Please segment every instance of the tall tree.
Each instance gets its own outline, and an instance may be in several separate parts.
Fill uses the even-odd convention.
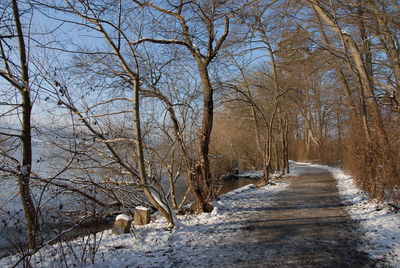
[[[134,43],[138,45],[142,43],[149,42],[157,44],[172,45],[177,45],[187,49],[197,65],[198,74],[202,83],[203,91],[203,99],[202,118],[199,133],[199,158],[196,164],[192,168],[191,185],[196,201],[196,209],[199,211],[210,212],[212,207],[209,203],[214,196],[212,185],[209,158],[209,150],[210,140],[213,122],[214,108],[214,89],[211,82],[209,71],[210,65],[220,52],[225,41],[229,33],[229,17],[226,11],[227,3],[214,0],[204,2],[198,1],[187,2],[183,1],[176,5],[168,4],[159,5],[151,2],[146,2],[134,1],[144,8],[149,8],[154,10],[163,15],[173,19],[179,26],[175,29],[167,29],[173,36],[173,39],[143,38]],[[219,37],[217,31],[224,27],[223,33]],[[219,24],[221,20],[224,21],[224,25]]]
[[[141,72],[143,71],[140,53],[137,49],[136,41],[134,38],[141,35],[141,30],[136,31],[135,27],[140,28],[143,21],[131,25],[133,14],[138,15],[136,11],[137,5],[133,3],[122,3],[122,1],[113,3],[91,3],[83,1],[65,1],[65,5],[52,6],[52,11],[63,12],[63,16],[72,16],[72,20],[63,19],[67,22],[86,29],[97,38],[101,38],[103,47],[97,49],[93,52],[83,50],[69,51],[75,54],[80,54],[86,57],[83,62],[81,57],[77,59],[78,65],[88,68],[89,72],[105,79],[104,85],[111,81],[113,85],[123,89],[120,97],[115,97],[99,94],[97,98],[104,97],[106,98],[93,103],[93,99],[89,100],[91,105],[82,100],[86,107],[80,107],[70,95],[71,91],[57,81],[56,84],[60,86],[64,94],[53,94],[60,105],[68,108],[94,137],[94,141],[104,144],[104,148],[114,163],[117,163],[124,172],[130,174],[133,181],[138,180],[140,188],[148,200],[166,219],[172,228],[175,224],[173,214],[169,205],[155,189],[152,179],[146,167],[146,157],[141,109],[142,82],[147,79]],[[113,139],[97,124],[103,121],[109,122],[113,116],[130,115],[131,123],[135,132],[134,137]],[[132,150],[120,150],[120,142],[133,146]],[[109,112],[105,112],[101,110],[111,108],[115,110]],[[119,110],[115,111],[116,103],[120,103]],[[132,156],[128,158],[124,153],[128,151]],[[91,66],[99,66],[98,70],[94,71]],[[93,112],[100,107],[100,112]],[[109,129],[116,134],[115,129]],[[56,48],[64,51],[68,49]],[[86,65],[88,59],[91,64]]]
[[[368,0],[367,5],[373,14],[372,18],[375,22],[376,26],[374,33],[379,39],[382,48],[386,55],[386,56],[390,63],[390,67],[393,73],[393,79],[390,78],[391,81],[388,87],[384,87],[389,91],[389,95],[394,104],[395,109],[400,110],[400,53],[398,33],[396,27],[395,17],[399,15],[398,6],[398,2],[397,4],[392,1],[378,1]],[[359,1],[360,9],[366,8],[362,5],[364,4]]]
[[[381,36],[380,40],[387,49],[387,54],[390,64],[384,66],[375,64],[373,53],[383,54],[374,50],[373,42],[377,40],[371,37],[373,27],[367,21],[367,8],[378,8],[372,4],[365,6],[359,1],[354,1],[350,6],[343,3],[328,3],[314,0],[309,2],[315,13],[319,18],[319,28],[325,44],[329,43],[323,28],[325,27],[335,34],[335,42],[327,45],[329,50],[335,52],[339,59],[348,66],[345,74],[342,70],[337,70],[338,77],[342,80],[348,105],[352,119],[357,119],[358,114],[361,115],[365,136],[355,143],[367,148],[359,148],[364,151],[359,159],[369,168],[368,174],[362,174],[370,181],[364,184],[369,185],[372,196],[378,194],[383,197],[389,184],[398,185],[398,173],[396,165],[396,155],[393,151],[393,144],[386,129],[383,114],[384,110],[378,101],[380,88],[384,88],[384,91],[388,91],[391,99],[396,103],[396,88],[392,86],[386,86],[376,74],[389,67],[395,74],[394,64],[396,56],[391,57],[389,46],[394,44],[391,34],[385,30],[388,38]],[[349,90],[349,85],[346,73],[351,74],[357,84],[360,108],[358,113],[351,111],[356,107],[352,94]],[[355,18],[354,22],[344,21],[337,15],[344,10]],[[353,132],[356,134],[358,122],[352,120]],[[376,23],[379,27],[385,28],[381,21]],[[383,17],[374,11],[380,21]],[[378,174],[384,174],[380,180]],[[383,31],[378,31],[378,37]],[[353,30],[352,35],[347,31]],[[353,28],[359,31],[354,33]]]
[[[6,15],[8,10],[12,20],[8,20],[4,18],[9,24],[2,28],[5,32],[1,33],[0,38],[0,54],[3,64],[0,73],[1,77],[17,90],[19,96],[14,99],[21,102],[14,105],[10,103],[5,104],[9,106],[14,106],[11,111],[16,110],[15,119],[21,122],[19,135],[8,132],[2,134],[6,136],[12,136],[20,139],[22,156],[20,160],[10,155],[6,156],[17,164],[18,170],[6,168],[5,171],[9,171],[18,177],[19,192],[25,216],[27,232],[27,239],[29,243],[29,247],[33,249],[37,246],[36,233],[38,226],[37,212],[31,195],[30,184],[32,164],[32,132],[31,117],[32,105],[31,94],[32,90],[30,82],[29,64],[30,60],[28,55],[29,51],[29,47],[26,42],[27,34],[28,30],[24,30],[24,27],[21,16],[21,11],[17,0],[12,0],[10,6],[4,6]],[[16,40],[16,45],[13,44]]]
[[[264,90],[266,94],[263,103],[272,103],[270,110],[264,112],[262,116],[265,127],[265,141],[263,153],[263,170],[265,181],[267,184],[269,180],[269,174],[273,160],[272,152],[274,140],[273,130],[278,114],[282,111],[280,99],[288,92],[287,85],[283,85],[282,80],[281,69],[278,62],[278,36],[285,30],[288,25],[284,26],[286,18],[285,16],[280,16],[280,10],[284,9],[289,13],[295,12],[297,8],[295,4],[294,11],[290,9],[288,3],[277,1],[260,1],[253,8],[246,10],[242,10],[234,13],[235,19],[248,28],[252,41],[256,43],[261,50],[267,54],[267,64],[270,70],[266,71],[265,76],[265,81],[257,81],[257,88]],[[257,117],[254,108],[252,108],[253,116]],[[289,162],[283,162],[283,166],[287,166]],[[257,120],[255,119],[256,130],[257,128]],[[279,163],[278,159],[274,159],[276,163]],[[275,143],[276,151],[278,147]]]
[[[372,124],[373,124],[376,132],[377,137],[383,146],[388,147],[387,135],[384,127],[383,122],[377,102],[375,96],[374,92],[374,88],[371,82],[372,80],[368,72],[368,69],[365,64],[361,53],[359,48],[351,35],[348,33],[334,21],[331,14],[330,14],[323,8],[320,5],[317,1],[310,1],[312,4],[312,6],[317,13],[328,26],[334,31],[338,34],[343,41],[343,45],[345,49],[349,52],[349,56],[352,58],[354,66],[360,81],[360,86],[362,93],[366,100],[367,106],[368,106]]]

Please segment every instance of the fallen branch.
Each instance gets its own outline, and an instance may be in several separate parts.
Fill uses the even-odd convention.
[[[390,203],[387,204],[395,209],[395,212],[398,212],[400,209],[400,207],[394,204]]]

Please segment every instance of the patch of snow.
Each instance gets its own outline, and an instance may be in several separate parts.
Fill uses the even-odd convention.
[[[21,167],[20,170],[21,174],[25,177],[29,176],[30,166],[31,165],[25,165]]]
[[[349,33],[343,29],[340,29],[340,32],[345,35],[349,35]]]
[[[167,204],[166,204],[163,202],[162,202],[158,192],[157,192],[154,190],[150,188],[149,190],[152,196],[156,201],[164,210],[168,212],[169,210]]]
[[[254,179],[254,178],[258,178],[263,176],[263,171],[248,171],[246,172],[241,172],[238,174],[236,175],[239,177],[244,177]]]
[[[142,206],[136,206],[135,209],[143,211],[148,211],[152,209]]]
[[[116,220],[122,220],[131,221],[132,219],[133,218],[129,215],[125,214],[119,214],[116,218]]]

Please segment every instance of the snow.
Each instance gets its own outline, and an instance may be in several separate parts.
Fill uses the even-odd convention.
[[[214,254],[224,256],[223,248],[214,246],[231,243],[236,237],[230,232],[237,232],[245,223],[245,219],[258,208],[271,206],[273,202],[269,202],[274,195],[280,194],[288,187],[286,183],[273,179],[274,185],[258,188],[251,184],[223,195],[213,203],[215,209],[210,213],[178,216],[179,225],[171,230],[164,228],[168,224],[161,216],[147,225],[134,227],[131,233],[119,235],[115,235],[109,230],[91,236],[53,245],[47,245],[31,257],[31,262],[34,267],[159,267],[176,267],[175,259],[183,260],[187,259],[187,263],[180,263],[181,267],[206,267],[204,255],[209,248],[219,248],[220,252]],[[344,201],[348,203],[349,210],[353,219],[360,222],[360,230],[366,234],[359,249],[370,254],[372,258],[385,259],[389,263],[388,267],[400,267],[400,214],[395,213],[385,204],[379,204],[369,200],[367,195],[356,187],[351,177],[338,168],[306,163],[291,162],[291,173],[297,176],[310,171],[303,167],[314,167],[329,171],[338,180],[338,188]],[[0,259],[0,267],[8,267],[13,265],[19,260],[20,256],[16,255]],[[192,256],[195,249],[197,257],[187,258],[188,254]]]
[[[246,172],[241,172],[238,174],[236,175],[239,177],[243,177],[253,179],[258,178],[263,176],[263,172],[261,171],[248,171]]]
[[[142,206],[136,206],[135,209],[143,211],[149,211],[152,209]]]
[[[31,165],[25,165],[21,167],[20,170],[21,174],[25,177],[29,176],[30,166]]]
[[[360,250],[367,252],[372,258],[377,259],[384,260],[390,265],[387,267],[400,267],[400,214],[393,211],[393,209],[384,202],[377,202],[369,198],[368,194],[358,188],[355,184],[351,176],[344,173],[342,169],[322,165],[293,162],[297,164],[324,169],[330,172],[337,181],[340,195],[347,204],[352,218],[360,223],[360,231],[364,234],[364,238],[360,246]]]
[[[126,214],[120,214],[116,217],[116,221],[119,220],[131,221],[132,219],[132,217]]]
[[[343,29],[340,29],[340,32],[344,35],[349,35],[349,33]]]
[[[317,174],[325,172],[327,166],[317,165],[312,164],[303,162],[297,162],[289,160],[290,169],[290,173],[285,176],[299,176],[307,174]],[[304,167],[317,167],[317,169],[308,169]]]
[[[31,257],[31,262],[34,267],[72,267],[76,266],[81,267],[176,267],[173,257],[189,262],[180,267],[205,267],[204,259],[205,249],[227,243],[234,242],[235,237],[231,237],[229,232],[240,230],[245,223],[245,219],[252,213],[252,209],[259,207],[267,207],[270,196],[277,194],[286,188],[286,184],[279,181],[274,181],[275,185],[258,188],[252,184],[223,195],[213,203],[215,209],[210,213],[204,213],[196,215],[183,215],[178,216],[180,224],[171,231],[165,228],[167,222],[161,216],[147,225],[134,227],[131,233],[119,235],[115,235],[109,230],[97,234],[96,240],[93,236],[85,239],[81,238],[67,243],[52,245],[47,245]],[[19,255],[8,257],[0,260],[0,267],[10,267],[18,261]],[[188,259],[187,257],[195,249],[198,257]],[[97,250],[92,263],[92,249]]]
[[[152,196],[156,201],[164,210],[168,212],[169,211],[168,206],[164,203],[166,202],[161,201],[161,199],[159,195],[159,193],[154,190],[150,188],[149,189],[149,190]]]

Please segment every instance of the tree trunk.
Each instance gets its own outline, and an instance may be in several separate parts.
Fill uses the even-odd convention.
[[[278,142],[277,140],[274,140],[273,144],[275,149],[274,152],[274,164],[273,168],[274,172],[280,170],[280,162],[279,155],[280,157]]]
[[[174,178],[174,172],[173,165],[172,165],[168,167],[168,176],[170,192],[170,196],[173,208],[173,209],[177,209],[178,207],[176,199],[175,191]],[[174,158],[175,156],[173,153],[172,157]]]
[[[133,104],[134,108],[134,121],[136,132],[135,142],[136,150],[139,159],[138,160],[139,178],[142,185],[143,192],[151,204],[166,218],[169,223],[170,227],[174,227],[174,220],[172,216],[172,212],[167,204],[163,204],[160,197],[154,196],[156,195],[155,191],[151,191],[151,186],[149,186],[146,172],[145,167],[144,154],[142,134],[141,130],[140,111],[139,98],[140,82],[138,77],[136,77],[133,84],[134,92]]]
[[[267,126],[267,139],[265,147],[265,160],[263,169],[264,175],[264,181],[266,185],[269,181],[270,179],[269,172],[271,167],[272,151],[272,129],[278,105],[278,101],[279,100],[275,99],[275,103],[273,111],[268,125]]]
[[[391,65],[395,79],[396,88],[392,92],[392,98],[396,103],[397,109],[400,109],[400,75],[400,53],[398,49],[395,44],[396,44],[395,40],[398,41],[395,36],[390,30],[387,24],[386,19],[383,11],[379,10],[374,1],[369,0],[368,4],[371,8],[372,12],[373,12],[379,27],[380,32],[378,32],[379,38]]]
[[[289,145],[288,135],[289,131],[288,118],[286,114],[285,116],[284,133],[285,146],[284,147],[284,160],[287,174],[288,173],[290,172],[289,161],[289,149],[288,151]]]
[[[30,90],[26,89],[22,92],[22,133],[21,137],[22,147],[22,165],[18,179],[19,191],[23,208],[24,209],[27,232],[29,247],[34,250],[37,246],[37,231],[39,226],[35,206],[32,199],[30,189],[30,181],[32,162],[31,128],[31,103],[29,91]]]
[[[198,60],[198,68],[200,75],[203,88],[203,107],[202,120],[199,135],[199,158],[198,162],[194,168],[193,174],[191,178],[193,191],[196,201],[196,211],[211,212],[213,207],[209,204],[213,197],[213,191],[211,181],[211,174],[208,153],[209,155],[209,148],[213,119],[213,111],[214,107],[213,102],[213,89],[209,77],[207,65]]]
[[[360,77],[361,89],[365,99],[366,107],[371,117],[371,120],[374,125],[377,137],[382,145],[388,146],[388,142],[386,133],[383,122],[377,102],[375,96],[372,84],[366,68],[364,65],[361,55],[356,45],[350,35],[346,34],[343,35],[345,41],[348,45],[350,49],[354,62],[356,68]]]
[[[21,107],[22,109],[22,117],[21,121],[22,125],[21,141],[22,145],[22,167],[20,167],[20,173],[18,177],[19,193],[24,211],[27,230],[27,234],[29,246],[31,249],[35,249],[37,245],[36,233],[38,229],[38,223],[36,210],[31,196],[30,187],[30,180],[32,164],[32,151],[31,128],[31,111],[32,107],[30,93],[28,61],[26,53],[26,48],[23,34],[18,5],[17,1],[13,0],[12,5],[15,24],[18,40],[20,59],[20,64],[23,86],[18,86],[22,101]],[[9,77],[13,77],[11,73]]]
[[[361,85],[361,92],[364,96],[366,101],[366,106],[370,115],[371,121],[374,126],[375,133],[379,141],[383,146],[388,147],[388,142],[386,133],[383,122],[377,102],[374,93],[373,87],[361,54],[355,42],[351,36],[346,32],[340,28],[318,4],[316,0],[311,0],[313,7],[319,15],[325,22],[328,25],[342,38],[344,47],[349,49],[350,55],[354,62],[354,66],[357,71],[357,75],[359,78]]]
[[[274,52],[271,46],[269,40],[264,35],[263,40],[267,47],[269,54],[271,62],[273,73],[274,96],[274,102],[275,100],[273,111],[270,118],[269,125],[266,121],[267,127],[267,139],[265,147],[265,157],[264,168],[263,166],[265,184],[269,183],[269,172],[271,164],[272,137],[272,132],[275,116],[279,105],[278,101],[279,95],[278,97],[280,87],[278,79],[278,73],[275,58]]]
[[[285,137],[286,135],[285,130],[286,132],[286,125],[285,127],[286,120],[284,120],[280,119],[281,137],[281,157],[280,155],[281,161],[281,174],[284,175],[285,175],[286,171],[286,150],[285,152],[286,146],[286,141]],[[286,117],[284,118],[286,119]]]

